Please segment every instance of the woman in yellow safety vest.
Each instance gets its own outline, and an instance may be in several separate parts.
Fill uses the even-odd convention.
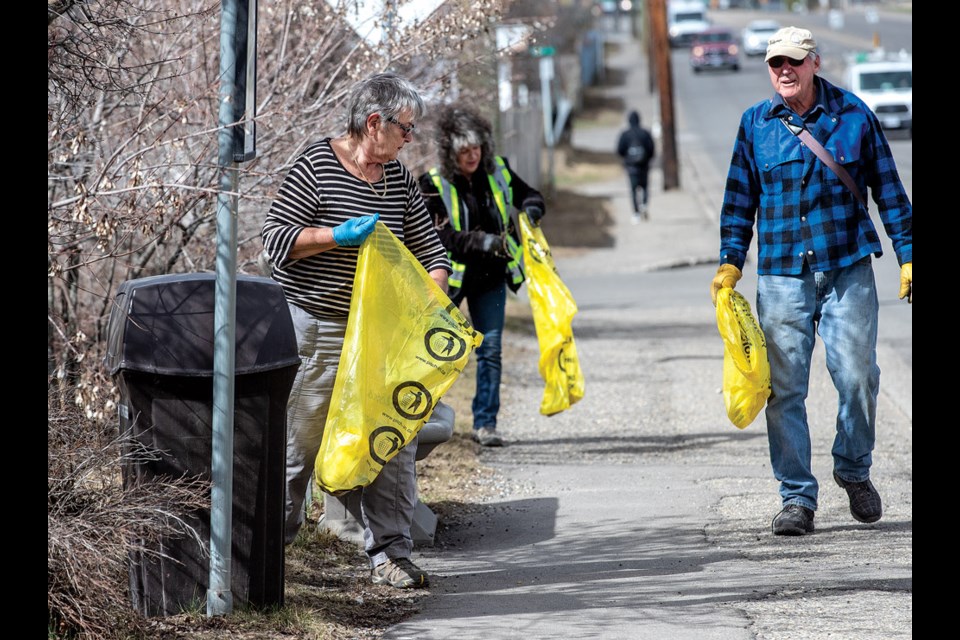
[[[506,288],[517,291],[524,279],[519,232],[515,221],[517,210],[525,211],[533,224],[538,224],[544,213],[544,196],[513,172],[505,158],[495,155],[491,123],[474,110],[460,105],[442,108],[437,125],[437,141],[439,165],[421,176],[419,183],[439,236],[451,259],[453,272],[448,281],[450,298],[456,306],[466,299],[471,322],[485,338],[477,351],[476,389],[472,404],[474,440],[485,446],[500,446],[505,443],[497,431],[500,395],[502,336],[505,318]]]

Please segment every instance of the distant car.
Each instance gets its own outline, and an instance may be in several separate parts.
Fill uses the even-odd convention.
[[[764,55],[766,51],[768,40],[773,34],[781,28],[781,24],[774,20],[756,20],[749,23],[743,30],[741,39],[742,43],[743,53],[748,56]]]
[[[704,69],[730,69],[737,72],[740,67],[739,47],[731,31],[723,28],[713,27],[696,35],[691,43],[690,56],[690,65],[693,71],[697,73]]]
[[[853,64],[846,70],[846,83],[848,88],[865,102],[870,109],[875,113],[884,129],[905,130],[912,139],[912,60],[880,60]]]

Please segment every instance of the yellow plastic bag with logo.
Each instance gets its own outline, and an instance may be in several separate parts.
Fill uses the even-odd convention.
[[[750,425],[765,405],[771,392],[770,371],[765,336],[753,315],[749,304],[743,296],[730,287],[723,287],[718,291],[716,308],[717,326],[724,343],[723,394],[728,418],[740,430]]]
[[[572,329],[572,320],[578,309],[573,297],[557,273],[549,246],[541,229],[532,225],[526,213],[520,212],[519,219],[528,290],[540,351],[539,372],[545,383],[540,409],[541,414],[550,416],[566,410],[581,399],[584,394],[584,382]]]
[[[383,223],[379,222],[360,248],[343,349],[314,474],[318,486],[327,493],[337,494],[371,484],[384,465],[418,434],[438,402],[462,372],[472,352],[482,343],[482,338],[411,253]]]

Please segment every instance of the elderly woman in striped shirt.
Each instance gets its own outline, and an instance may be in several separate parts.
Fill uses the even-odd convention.
[[[267,214],[261,234],[265,251],[273,266],[272,275],[283,287],[297,333],[302,361],[288,404],[285,537],[288,544],[294,540],[303,521],[305,496],[321,441],[344,338],[360,244],[371,233],[378,219],[398,237],[445,292],[451,266],[425,207],[416,181],[396,157],[413,137],[417,121],[424,113],[423,99],[407,80],[385,72],[357,83],[349,98],[345,134],[313,143],[295,160]],[[373,582],[403,588],[428,586],[428,576],[410,561],[413,544],[410,531],[416,499],[415,440],[388,462],[373,483],[361,489],[365,549],[371,561]]]

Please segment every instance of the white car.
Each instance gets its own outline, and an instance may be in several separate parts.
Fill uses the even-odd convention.
[[[847,87],[865,102],[876,115],[884,129],[906,130],[912,139],[912,60],[882,60],[856,63],[848,67],[846,74]]]
[[[781,28],[781,24],[774,20],[756,20],[749,23],[742,31],[742,48],[744,55],[751,56],[764,55],[766,51],[768,40],[773,34]]]

